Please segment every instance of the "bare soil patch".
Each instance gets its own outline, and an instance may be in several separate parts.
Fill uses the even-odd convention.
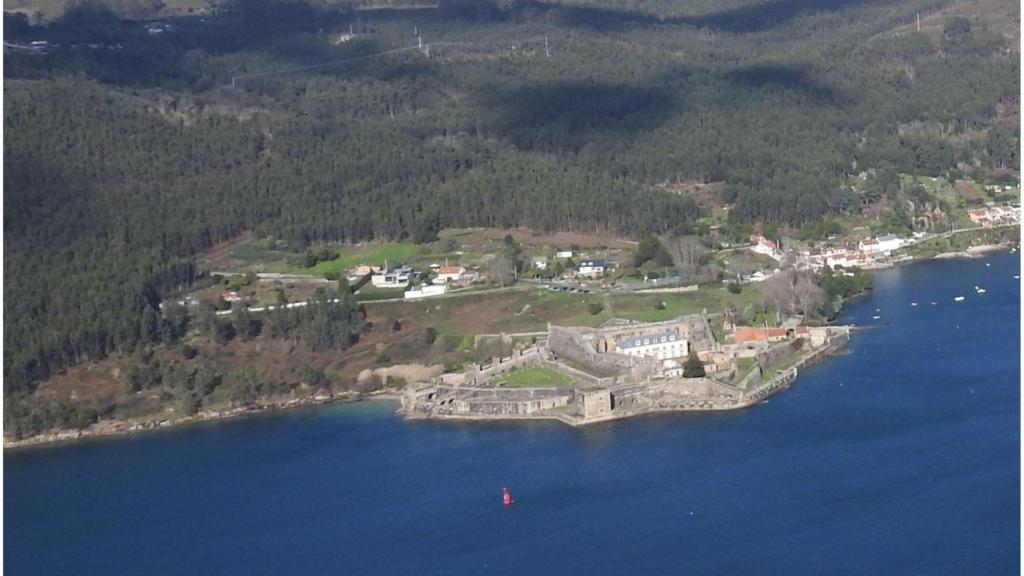
[[[98,362],[92,362],[78,365],[52,377],[40,385],[33,395],[41,399],[61,401],[69,401],[86,404],[94,401],[105,400],[127,392],[126,381],[121,377],[118,357],[111,356]]]

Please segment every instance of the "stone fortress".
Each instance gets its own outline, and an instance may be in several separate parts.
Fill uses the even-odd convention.
[[[411,383],[403,390],[399,412],[410,418],[486,420],[509,419],[556,419],[573,426],[655,412],[672,411],[730,410],[750,406],[789,386],[795,378],[799,367],[843,346],[849,340],[849,327],[799,327],[776,329],[740,328],[724,325],[734,343],[717,342],[706,314],[701,313],[653,323],[613,319],[596,328],[548,325],[547,337],[534,344],[517,346],[510,357],[494,357],[489,364],[469,365],[464,372],[443,375],[424,382]],[[569,385],[506,386],[504,375],[536,365],[566,376]],[[683,377],[682,363],[692,349],[703,364],[707,375],[697,378]]]

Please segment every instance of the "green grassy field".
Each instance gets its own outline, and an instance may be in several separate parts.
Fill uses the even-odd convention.
[[[543,366],[531,366],[514,370],[500,377],[496,382],[501,386],[515,388],[571,386],[574,382],[571,377]]]
[[[330,273],[342,275],[350,268],[363,264],[384,264],[386,260],[389,265],[407,262],[411,258],[418,253],[419,247],[414,244],[399,243],[364,246],[335,248],[340,254],[335,260],[320,262],[311,268],[295,268],[296,272],[305,273],[320,276]]]
[[[736,362],[736,375],[733,382],[737,384],[749,375],[756,367],[756,362],[754,358],[739,358]]]
[[[709,314],[720,312],[729,306],[741,311],[756,305],[761,298],[755,287],[746,286],[740,294],[733,294],[716,286],[709,286],[687,293],[635,294],[577,294],[554,292],[546,290],[509,290],[456,298],[375,304],[370,310],[379,317],[409,318],[424,326],[432,326],[454,343],[466,335],[481,334],[530,332],[547,330],[548,323],[569,326],[597,326],[614,317],[643,321],[662,321],[707,310]],[[601,304],[600,312],[592,314],[591,304]]]

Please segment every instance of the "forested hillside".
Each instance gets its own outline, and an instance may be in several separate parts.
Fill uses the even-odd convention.
[[[166,19],[159,34],[93,0],[80,0],[51,23],[5,14],[6,41],[21,45],[45,39],[45,54],[28,49],[6,49],[4,99],[5,393],[25,393],[62,366],[175,338],[159,308],[162,296],[195,280],[194,255],[243,231],[284,240],[296,251],[321,241],[430,240],[445,226],[481,226],[598,231],[637,237],[666,232],[700,217],[701,209],[679,186],[721,182],[734,224],[757,222],[797,225],[860,209],[879,197],[858,195],[845,186],[851,176],[870,169],[882,188],[900,173],[1012,179],[1019,161],[1019,51],[992,21],[1020,21],[1017,4],[990,0],[972,14],[945,0],[867,1],[671,2],[620,3],[444,0],[439,6],[405,10],[362,10],[357,6],[277,0],[243,0],[217,5],[207,15]],[[927,23],[920,33],[911,24],[919,12]]]

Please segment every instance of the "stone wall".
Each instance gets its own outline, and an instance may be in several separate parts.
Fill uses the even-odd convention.
[[[516,369],[541,362],[546,353],[545,347],[533,346],[528,348],[514,350],[512,356],[506,357],[493,357],[491,364],[468,366],[465,372],[465,384],[470,386],[481,385],[498,376]]]
[[[610,391],[606,388],[598,388],[579,391],[577,393],[581,407],[582,417],[586,419],[591,418],[601,418],[609,415],[612,411],[612,399]]]
[[[762,372],[766,370],[771,366],[779,363],[784,359],[792,352],[799,349],[794,345],[796,341],[786,341],[770,345],[767,349],[758,353],[755,359]]]
[[[436,385],[414,387],[410,386],[402,396],[402,412],[424,416],[526,416],[567,406],[573,398],[574,394],[572,390],[552,388],[513,389],[454,387]]]
[[[418,364],[401,364],[373,369],[365,369],[358,374],[357,379],[358,382],[364,382],[373,377],[377,377],[383,382],[387,382],[389,378],[400,379],[406,382],[426,381],[439,376],[443,373],[443,365],[426,366]]]
[[[594,387],[611,386],[617,381],[618,377],[614,376],[606,377],[598,377],[578,369],[556,359],[551,358],[541,355],[541,365],[556,371],[561,372],[575,379],[577,383],[588,386]]]
[[[568,359],[586,367],[592,367],[597,371],[612,374],[620,374],[629,370],[635,363],[633,358],[622,355],[601,353],[597,351],[595,344],[598,334],[594,329],[586,328],[575,328],[556,326],[549,326],[548,348],[557,356]]]

